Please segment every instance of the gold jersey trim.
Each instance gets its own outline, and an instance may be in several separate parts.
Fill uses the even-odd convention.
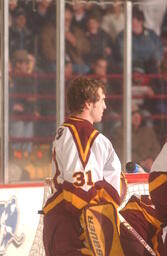
[[[160,187],[162,185],[167,182],[167,175],[166,174],[162,174],[149,183],[149,192],[151,192],[156,189]]]
[[[97,135],[98,131],[96,130],[93,131],[90,136],[87,142],[85,150],[83,149],[80,138],[78,132],[76,128],[73,124],[65,123],[64,122],[64,126],[69,127],[72,129],[74,135],[79,151],[79,153],[84,164],[86,162],[88,154],[89,154],[90,150],[91,144],[96,135]]]

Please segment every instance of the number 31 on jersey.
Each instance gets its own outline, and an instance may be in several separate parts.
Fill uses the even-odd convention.
[[[89,186],[93,186],[92,175],[91,171],[89,170],[85,172],[76,172],[73,174],[74,182],[73,181],[74,186],[81,187],[85,185],[85,184]]]

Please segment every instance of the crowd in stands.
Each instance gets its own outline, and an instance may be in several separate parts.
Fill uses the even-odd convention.
[[[39,142],[42,137],[43,144],[50,144],[56,128],[55,122],[56,108],[56,0],[39,0],[33,1],[9,0],[9,77],[10,117],[12,121],[10,125],[11,148],[16,156],[31,154],[34,143]],[[82,74],[103,80],[107,87],[107,103],[108,109],[105,114],[103,122],[97,126],[113,140],[116,147],[118,140],[114,138],[117,130],[122,124],[123,67],[124,45],[124,6],[121,2],[116,0],[110,3],[96,4],[95,1],[91,2],[75,1],[66,1],[65,10],[65,77],[67,87],[69,81],[73,76]],[[157,1],[152,5],[143,4],[143,0],[137,5],[134,4],[132,16],[132,67],[133,75],[132,88],[133,102],[137,107],[147,118],[147,125],[155,134],[156,140],[162,145],[167,137],[167,63],[166,59],[167,53],[167,1]],[[144,161],[143,158],[136,161]]]

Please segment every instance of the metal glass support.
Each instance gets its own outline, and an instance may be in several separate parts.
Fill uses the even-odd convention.
[[[0,56],[0,98],[1,96],[0,100],[1,104],[0,105],[0,183],[4,182],[3,181],[3,175],[4,175],[2,166],[3,152],[2,146],[3,144],[3,97],[2,93],[3,95],[2,84],[2,19],[3,17],[2,12],[3,14],[2,9],[2,2],[0,2],[0,18],[1,16],[0,23],[0,41],[1,39],[0,44],[1,49]]]
[[[124,73],[123,86],[124,90],[123,97],[123,153],[124,151],[123,158],[123,169],[125,168],[125,164],[129,161],[131,161],[131,147],[132,141],[131,137],[132,124],[131,119],[132,99],[132,88],[131,90],[132,84],[131,86],[132,80],[132,67],[131,69],[132,63],[132,5],[131,1],[127,0],[126,0],[125,5],[125,22],[124,43]]]
[[[65,100],[64,93],[64,82],[65,78],[64,78],[65,50],[64,22],[64,18],[65,4],[64,0],[57,0],[56,3],[56,127],[58,127],[64,120],[64,98]]]
[[[8,49],[8,41],[9,43],[8,36],[9,31],[8,20],[8,0],[4,0],[6,1],[1,1],[2,22],[1,29],[2,36],[1,39],[2,46],[1,44],[1,58],[2,72],[2,76],[1,93],[2,91],[1,98],[1,104],[3,105],[2,110],[1,128],[2,142],[2,164],[1,168],[4,173],[4,182],[7,183],[9,182],[8,170],[9,152],[9,96],[8,89],[9,91],[8,78]]]

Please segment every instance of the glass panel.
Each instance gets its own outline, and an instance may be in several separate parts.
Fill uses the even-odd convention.
[[[133,72],[132,85],[133,104],[132,109],[132,159],[141,165],[145,170],[149,172],[153,161],[159,152],[163,144],[164,144],[167,131],[167,124],[166,120],[167,110],[167,100],[166,96],[167,92],[167,86],[165,74],[167,70],[165,65],[166,61],[166,52],[165,54],[166,41],[165,43],[167,27],[166,18],[167,1],[141,1],[140,3],[134,4],[133,9],[132,30],[133,34],[132,39],[132,55],[133,53],[132,62],[132,68]]]
[[[9,1],[9,61],[10,65],[9,76],[9,100],[10,104],[9,121],[9,134],[10,138],[9,145],[9,182],[41,180],[50,175],[51,171],[51,143],[53,139],[56,127],[56,37],[56,14],[55,1]]]
[[[95,125],[97,129],[104,133],[113,143],[118,153],[121,151],[118,143],[116,131],[121,126],[122,112],[123,74],[123,59],[118,50],[117,41],[118,34],[124,29],[124,8],[123,3],[117,2],[117,3],[110,1],[90,1],[89,3],[85,1],[73,1],[73,4],[68,2],[66,5],[65,20],[66,42],[66,57],[72,64],[72,76],[85,75],[102,81],[106,84],[107,92],[106,101],[107,107],[102,122]],[[123,56],[123,48],[121,53]]]
[[[157,1],[138,1],[133,3],[132,18],[132,98],[132,161],[136,162],[142,166],[145,171],[149,172],[153,161],[160,150],[160,149],[167,139],[167,124],[166,120],[167,116],[167,102],[166,98],[167,94],[166,80],[166,75],[167,71],[166,67],[166,52],[167,24],[166,20],[167,14],[167,4],[164,0],[157,3]],[[116,139],[115,146],[121,161],[123,153],[122,151],[123,145],[123,131],[122,126],[113,133]],[[116,60],[123,59],[123,40],[124,40],[122,32],[118,36],[116,42],[117,52],[118,54]],[[118,107],[118,100],[116,104]]]
[[[56,127],[56,7],[56,0],[30,1],[9,1],[9,111],[9,182],[42,180],[51,174],[51,147]],[[110,139],[121,161],[123,154],[123,83],[124,27],[124,1],[65,1],[65,82],[66,90],[70,79],[79,75],[84,75],[102,80],[107,85],[107,94],[106,101],[107,107],[102,122],[95,126]],[[134,125],[132,132],[132,160],[137,162],[149,171],[152,161],[167,137],[167,118],[166,64],[167,32],[166,6],[165,1],[133,1],[132,38],[132,89],[133,101],[132,108]],[[141,118],[145,124],[139,130],[135,129]]]
[[[106,83],[107,87],[107,95],[106,100],[107,108],[104,115],[102,126],[104,135],[106,135],[111,141],[122,163],[123,160],[123,132],[122,128],[123,116],[123,56],[124,52],[123,45],[120,46],[119,39],[123,34],[125,24],[124,23],[124,1],[120,2],[121,1],[110,3],[106,1],[107,3],[102,6],[101,19],[101,30],[105,32],[109,36],[110,40],[110,47],[111,54],[107,55],[108,51],[107,46],[104,50],[105,55],[108,66],[105,74],[102,68],[102,61],[97,58],[97,62],[93,63],[93,68],[97,78],[101,77],[102,80]]]
[[[51,147],[56,127],[55,125],[56,115],[56,82],[55,78],[56,44],[56,15],[55,5],[56,1],[20,1],[14,5],[13,1],[9,1],[9,91],[9,101],[10,105],[9,126],[9,182],[39,180],[49,176],[51,171]],[[122,111],[122,79],[123,63],[116,46],[116,42],[117,36],[124,26],[124,15],[123,4],[108,2],[104,4],[98,2],[86,3],[74,1],[66,1],[65,20],[65,44],[66,48],[65,61],[65,83],[67,89],[69,80],[74,76],[85,75],[101,80],[107,85],[107,95],[106,103],[108,107],[104,115],[103,121],[99,124],[96,127],[112,140],[115,146],[115,131],[121,125]]]

